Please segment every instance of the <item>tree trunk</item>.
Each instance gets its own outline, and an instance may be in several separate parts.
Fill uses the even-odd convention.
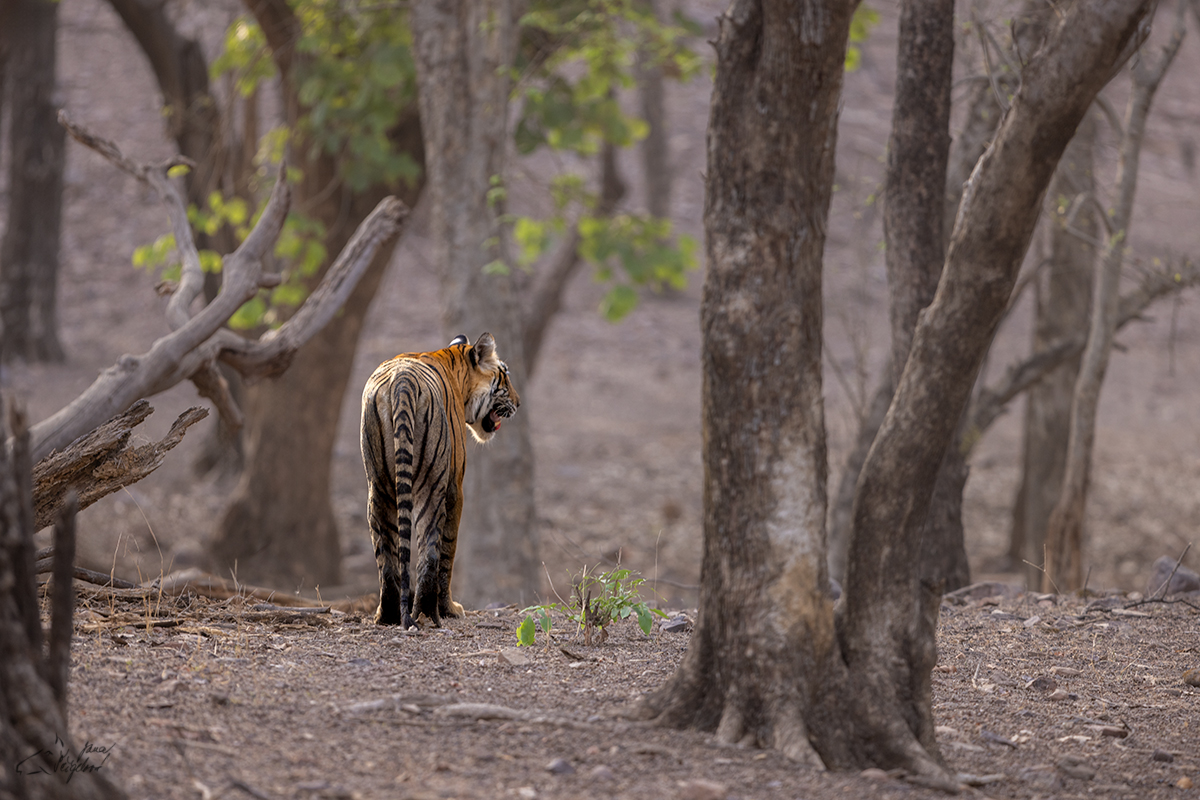
[[[472,339],[485,330],[492,333],[518,392],[523,391],[527,374],[520,307],[510,271],[484,270],[485,264],[504,258],[499,221],[503,208],[488,198],[492,176],[502,174],[506,137],[509,77],[516,41],[514,9],[510,0],[439,0],[414,6],[412,16],[420,104],[426,144],[426,160],[433,199],[433,232],[443,272],[443,321],[447,339],[462,332]],[[516,414],[486,448],[473,447],[469,454],[452,595],[468,606],[496,601],[528,603],[540,585],[533,497],[533,458],[528,407]]]
[[[1069,441],[1061,495],[1050,516],[1046,532],[1046,554],[1042,591],[1069,591],[1081,588],[1084,582],[1082,544],[1087,491],[1100,393],[1119,316],[1121,266],[1128,248],[1128,235],[1136,189],[1140,152],[1150,107],[1158,87],[1180,46],[1184,35],[1184,6],[1180,3],[1174,34],[1158,64],[1151,67],[1145,57],[1135,62],[1132,72],[1133,82],[1122,137],[1117,177],[1117,195],[1109,222],[1111,230],[1093,294],[1089,336],[1081,361],[1072,404]]]
[[[74,548],[74,510],[56,522],[54,576],[48,654],[43,656],[43,633],[39,611],[34,564],[29,436],[20,415],[12,414],[12,449],[2,443],[8,439],[10,414],[0,401],[0,766],[0,797],[34,800],[113,799],[124,797],[99,771],[84,769],[74,773],[58,774],[58,763],[98,766],[93,755],[89,758],[73,746],[68,731],[66,682],[69,671],[69,649],[72,630],[73,592],[70,578]]]
[[[11,112],[8,221],[0,251],[0,323],[5,334],[0,339],[0,360],[59,361],[65,356],[59,340],[56,307],[59,262],[63,173],[65,161],[65,132],[57,121],[56,90],[56,40],[58,3],[47,0],[14,0],[5,36],[11,37],[7,64],[9,105]]]
[[[285,374],[273,380],[252,384],[246,391],[245,467],[209,548],[221,574],[235,573],[240,581],[291,588],[336,584],[341,580],[341,541],[333,514],[330,492],[330,472],[338,420],[362,323],[396,245],[394,241],[381,248],[340,313],[298,353]],[[379,190],[347,197],[348,219],[355,223],[366,217],[371,201],[384,194]],[[342,230],[326,238],[328,252],[337,253],[348,241],[350,231]],[[307,178],[297,190],[297,205],[303,205],[313,184]],[[336,224],[336,212],[321,206],[333,219],[317,214],[329,224]],[[340,207],[343,199],[336,197],[333,204]]]
[[[919,314],[933,299],[941,272],[945,253],[942,216],[949,149],[950,94],[954,51],[954,0],[908,0],[902,4],[899,31],[898,67],[892,127],[885,182],[883,225],[885,235],[892,345],[892,382],[894,386],[907,360]],[[943,460],[924,533],[920,562],[921,577],[950,591],[969,583],[969,570],[963,538],[960,497],[968,472],[964,453],[952,444]]]
[[[938,599],[917,577],[922,535],[935,479],[968,401],[980,365],[1006,307],[1039,213],[1041,200],[1061,154],[1095,96],[1136,43],[1142,19],[1151,12],[1154,3],[1114,0],[1074,5],[1064,13],[1045,44],[1027,64],[1021,84],[995,138],[968,181],[936,296],[917,326],[910,354],[891,407],[861,474],[855,504],[840,641],[850,674],[848,726],[881,732],[867,745],[880,766],[903,765],[922,773],[939,775],[933,741],[930,671],[936,657],[933,637]]]
[[[979,365],[1005,308],[1047,184],[1073,130],[1135,35],[1152,2],[1079,3],[1066,12],[1048,47],[1032,60],[1000,132],[972,177],[936,296],[919,323],[893,402],[860,476],[842,614],[836,622],[827,596],[824,537],[825,445],[821,398],[821,250],[832,180],[837,105],[852,5],[766,4],[743,0],[722,16],[710,123],[705,219],[709,268],[702,307],[705,517],[699,617],[691,646],[674,679],[647,700],[647,710],[663,723],[717,730],[718,738],[775,747],[794,758],[840,768],[873,765],[916,772],[926,783],[955,786],[939,761],[934,740],[930,682],[939,596],[918,578],[921,538],[936,476],[971,392]]]
[[[1035,287],[1037,301],[1033,351],[1038,354],[1065,337],[1087,334],[1095,260],[1094,240],[1099,236],[1094,201],[1094,145],[1096,129],[1094,114],[1088,114],[1080,125],[1060,162],[1050,193],[1050,258]],[[1025,572],[1027,587],[1040,587],[1046,524],[1060,494],[1065,465],[1073,390],[1079,370],[1079,356],[1069,360],[1029,390],[1024,420],[1022,477],[1013,511],[1010,557],[1014,566]]]
[[[643,171],[647,195],[647,210],[653,217],[670,218],[670,202],[673,178],[670,160],[669,136],[667,132],[663,70],[661,65],[651,64],[649,54],[643,52],[640,57],[637,79],[642,119],[648,124],[648,131],[641,147]],[[660,8],[662,0],[643,0],[648,12],[661,19]]]
[[[332,510],[329,475],[336,426],[363,320],[395,245],[394,241],[379,250],[369,271],[361,278],[345,308],[300,353],[282,378],[247,388],[244,471],[208,548],[222,575],[236,569],[239,580],[293,587],[299,584],[330,583],[340,579],[341,545]],[[340,182],[334,157],[302,140],[298,123],[303,112],[292,71],[297,61],[306,57],[293,49],[300,36],[300,23],[284,0],[251,0],[247,4],[262,29],[280,73],[286,118],[295,138],[290,150],[304,174],[296,191],[296,205],[326,226],[328,253],[336,253],[383,195],[396,194],[412,207],[423,181],[412,187],[375,187],[356,194]],[[424,160],[420,121],[415,113],[408,113],[390,134],[395,147],[410,154],[419,165]]]
[[[824,542],[826,448],[822,401],[822,256],[834,168],[838,112],[849,26],[855,3],[765,3],[741,0],[719,18],[716,74],[710,112],[705,212],[707,271],[701,309],[703,340],[704,541],[699,617],[689,649],[675,677],[648,700],[647,710],[663,724],[716,731],[719,740],[775,748],[800,761],[844,768],[856,761],[836,707],[846,675],[835,638]]]

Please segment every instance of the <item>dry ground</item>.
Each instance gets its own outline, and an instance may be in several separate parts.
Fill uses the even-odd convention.
[[[501,666],[494,651],[514,643],[512,615],[470,617],[444,631],[401,637],[349,616],[254,621],[255,611],[203,602],[157,608],[175,627],[147,629],[139,619],[122,633],[113,612],[140,614],[144,607],[91,600],[81,618],[73,684],[73,735],[99,745],[121,743],[106,768],[137,797],[204,797],[206,790],[277,797],[498,796],[530,787],[541,796],[671,797],[681,780],[704,777],[739,797],[926,796],[906,783],[798,771],[771,754],[718,747],[706,736],[650,730],[608,716],[635,696],[662,683],[684,651],[686,636],[620,631],[579,668],[555,650],[530,650],[528,667]],[[1196,773],[1198,709],[1195,691],[1178,682],[1184,669],[1199,667],[1197,613],[1183,605],[1139,607],[1149,618],[1025,598],[993,606],[945,607],[940,634],[943,667],[935,676],[942,748],[956,771],[1009,776],[979,790],[990,796],[1197,796],[1173,784]],[[585,273],[575,280],[523,399],[533,427],[540,531],[547,576],[562,587],[579,568],[610,556],[654,579],[665,607],[695,608],[700,558],[699,275],[685,292],[651,298],[620,326],[608,325],[594,312],[602,292]],[[1103,398],[1089,512],[1091,587],[1142,590],[1152,561],[1192,542],[1200,515],[1200,312],[1192,297],[1120,335]],[[72,143],[68,154],[61,307],[67,364],[12,367],[0,379],[40,419],[52,413],[122,354],[144,352],[166,329],[151,278],[129,267],[131,251],[167,230],[164,214],[150,193]],[[885,283],[877,205],[895,59],[893,4],[878,2],[884,20],[864,46],[863,67],[848,78],[839,145],[838,182],[826,254],[827,413],[833,478],[855,427],[855,409],[887,354]],[[398,352],[441,345],[436,274],[419,209],[371,313],[343,410],[334,468],[334,501],[344,539],[345,585],[320,589],[326,599],[366,592],[375,581],[363,514],[365,491],[356,443],[358,389],[376,364]],[[193,476],[190,466],[205,430],[197,430],[156,475],[86,511],[80,518],[80,555],[88,566],[138,580],[197,563],[230,484]],[[168,156],[154,84],[140,54],[103,0],[62,0],[62,93],[71,114],[147,159]],[[1164,85],[1147,141],[1132,241],[1142,263],[1200,252],[1200,199],[1194,156],[1200,120],[1200,49],[1190,40]],[[1000,573],[1020,451],[1018,406],[994,426],[973,455],[965,506],[968,546],[976,576],[1018,581],[1016,573]],[[704,77],[668,95],[676,175],[674,215],[681,229],[700,239],[708,81]],[[427,704],[391,701],[418,694],[503,705],[555,719],[463,722]],[[1003,330],[986,371],[992,377],[1028,348],[1028,298]],[[199,401],[189,385],[158,396],[146,436],[163,434],[178,411]],[[237,2],[181,3],[187,23],[212,39]],[[1054,678],[1074,699],[1052,701],[1026,683],[1054,667],[1081,670]],[[1070,755],[1097,770],[1091,780],[1070,777],[1057,768]],[[1101,179],[1112,179],[1116,140],[1104,128]],[[719,0],[688,4],[705,23],[721,9]],[[639,205],[638,161],[631,155],[622,164]],[[1133,734],[1119,740],[1091,726],[1125,722]],[[576,772],[558,777],[543,769],[555,757],[569,760]],[[536,206],[537,193],[516,183],[512,196]],[[975,3],[982,13],[1004,18],[998,4]],[[1155,748],[1176,753],[1173,763],[1151,760]],[[384,708],[353,712],[354,705],[383,699]],[[530,588],[523,604],[549,593],[545,585]],[[1106,93],[1119,110],[1124,92],[1118,84]]]
[[[257,797],[284,798],[759,798],[944,797],[888,774],[831,774],[798,767],[774,752],[720,745],[707,735],[651,727],[629,719],[639,697],[667,680],[686,648],[689,634],[656,631],[648,637],[630,623],[616,625],[607,643],[589,648],[568,632],[515,651],[519,614],[513,609],[474,612],[441,628],[402,634],[353,614],[261,610],[250,602],[176,598],[114,601],[98,595],[81,604],[71,686],[75,740],[114,750],[102,769],[136,798]],[[1132,604],[1132,599],[1113,596],[1088,603],[1043,596],[997,594],[942,608],[934,696],[940,745],[950,768],[980,788],[966,788],[969,796],[1012,798],[1054,797],[1196,798],[1200,781],[1200,689],[1182,682],[1183,673],[1200,665],[1200,605]]]

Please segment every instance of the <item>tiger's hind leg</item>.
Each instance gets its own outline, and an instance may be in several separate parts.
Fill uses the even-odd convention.
[[[458,487],[461,483],[461,478],[457,481],[451,481],[446,494],[446,520],[442,531],[438,578],[439,611],[442,616],[460,618],[465,616],[464,606],[452,599],[451,588],[453,564],[456,552],[457,538],[462,509],[462,497]]]
[[[392,427],[385,414],[381,414],[372,397],[364,406],[361,444],[368,480],[368,500],[367,515],[380,581],[380,598],[375,620],[377,624],[412,627],[411,609],[412,599],[407,568],[408,558],[408,530],[411,526],[411,513],[407,520],[399,513],[404,504],[398,502]]]

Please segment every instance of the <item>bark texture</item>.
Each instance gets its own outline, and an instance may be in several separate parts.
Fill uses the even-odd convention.
[[[892,348],[892,386],[897,382],[907,360],[919,314],[934,298],[945,255],[942,210],[950,145],[949,127],[954,46],[954,0],[907,0],[901,7],[895,100],[885,183],[883,223],[886,245]],[[953,445],[947,449],[939,474],[924,533],[920,562],[921,576],[949,591],[969,584],[969,570],[963,538],[960,497],[968,474],[965,452]]]
[[[8,439],[11,425],[11,446],[0,445],[0,765],[0,797],[26,800],[113,799],[124,797],[100,772],[84,770],[71,774],[56,774],[56,764],[84,762],[69,736],[67,720],[67,681],[72,626],[73,596],[70,577],[74,547],[73,509],[56,524],[55,542],[54,587],[51,596],[51,630],[44,632],[40,621],[34,563],[29,433],[20,414],[11,414],[0,399],[0,443]],[[43,655],[43,640],[48,639],[47,655]]]
[[[1077,4],[1065,12],[1023,72],[1023,80],[994,140],[975,169],[964,194],[936,296],[918,324],[909,357],[890,409],[860,475],[850,548],[841,643],[849,672],[853,724],[867,726],[872,719],[884,733],[868,742],[873,760],[882,765],[910,764],[919,771],[938,775],[930,699],[930,672],[936,656],[933,638],[938,596],[919,581],[916,564],[935,478],[967,403],[983,357],[1006,308],[1039,213],[1041,200],[1060,157],[1092,100],[1136,42],[1142,22],[1153,9],[1153,2],[1109,0]]]
[[[1110,233],[1093,294],[1088,341],[1082,356],[1072,404],[1069,441],[1061,494],[1050,516],[1046,533],[1046,556],[1042,584],[1043,591],[1067,591],[1082,588],[1084,580],[1082,544],[1086,501],[1100,392],[1119,319],[1121,266],[1128,248],[1128,235],[1136,190],[1140,153],[1150,106],[1160,83],[1178,51],[1185,33],[1183,4],[1179,3],[1174,34],[1155,65],[1143,58],[1133,63],[1133,84],[1125,118],[1117,175],[1117,194],[1109,222]]]
[[[59,361],[65,356],[58,338],[57,305],[63,175],[65,163],[65,131],[57,124],[56,83],[56,43],[58,3],[51,0],[13,0],[3,35],[9,38],[7,97],[11,114],[8,217],[0,253],[0,360]]]
[[[245,464],[229,505],[208,548],[222,575],[235,567],[241,580],[289,587],[336,582],[341,574],[341,544],[332,510],[329,480],[335,431],[363,321],[395,245],[394,240],[378,251],[347,301],[342,313],[330,321],[297,357],[289,370],[278,380],[249,387],[246,394]],[[280,74],[285,116],[295,135],[290,148],[304,174],[295,191],[297,204],[327,227],[326,250],[336,253],[381,198],[391,192],[413,206],[421,186],[377,186],[355,193],[339,180],[336,158],[305,141],[297,126],[305,110],[297,94],[294,68],[305,55],[294,50],[302,32],[300,22],[285,0],[248,0],[247,5],[262,29]],[[390,134],[396,148],[409,153],[418,164],[424,161],[420,120],[411,109]]]
[[[515,7],[510,0],[439,0],[414,6],[412,16],[420,105],[426,144],[426,160],[433,203],[432,223],[439,262],[443,263],[443,323],[447,340],[462,332],[472,339],[484,331],[492,332],[518,392],[522,392],[527,374],[521,309],[510,271],[484,270],[485,265],[504,258],[499,226],[500,204],[487,200],[492,177],[503,173],[510,72],[516,45]],[[464,482],[464,501],[452,593],[463,604],[476,605],[497,601],[527,603],[540,583],[538,549],[533,499],[533,457],[529,425],[530,411],[527,406],[516,414],[486,448],[471,447]]]
[[[703,348],[704,545],[699,617],[690,648],[674,678],[650,698],[646,710],[664,724],[714,730],[720,740],[774,748],[801,762],[846,768],[857,762],[849,731],[834,708],[846,673],[839,660],[825,559],[826,453],[821,370],[821,275],[846,45],[854,3],[740,1],[719,18],[716,73],[710,113],[705,211],[707,270],[701,309]]]
[[[1036,276],[1036,313],[1033,347],[1034,354],[1044,353],[1061,340],[1087,335],[1096,252],[1092,242],[1097,240],[1099,227],[1095,209],[1094,146],[1096,129],[1095,114],[1090,112],[1079,126],[1058,167],[1048,200],[1050,249],[1048,265]],[[1024,420],[1022,477],[1013,509],[1010,555],[1013,565],[1025,572],[1027,587],[1040,586],[1046,525],[1060,493],[1065,466],[1072,400],[1079,369],[1079,356],[1068,359],[1028,391]]]

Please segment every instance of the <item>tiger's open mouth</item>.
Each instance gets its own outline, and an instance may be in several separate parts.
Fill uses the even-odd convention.
[[[501,427],[501,420],[503,415],[498,408],[492,408],[489,412],[482,420],[481,425],[484,431],[490,434],[497,430]]]

